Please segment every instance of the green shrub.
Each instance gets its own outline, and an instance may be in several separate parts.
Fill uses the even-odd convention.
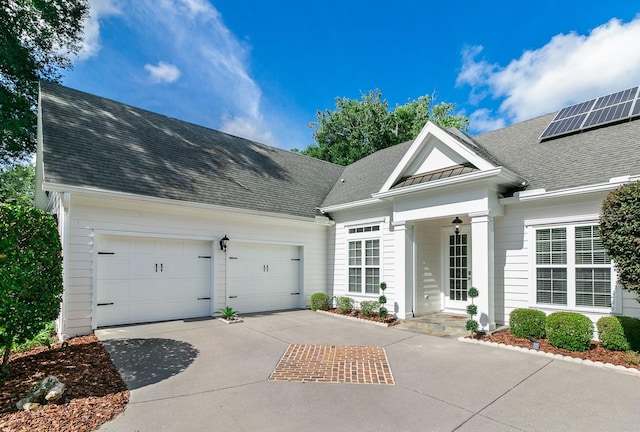
[[[340,313],[345,314],[351,313],[353,310],[354,305],[354,301],[351,297],[341,296],[343,297],[338,297],[337,302],[337,308]]]
[[[640,181],[623,185],[612,191],[607,195],[602,203],[599,228],[601,241],[607,253],[615,263],[618,274],[618,280],[625,289],[640,294],[640,244],[638,240],[640,236]]]
[[[328,310],[330,306],[330,296],[327,294],[322,292],[318,292],[311,295],[310,302],[310,306],[313,311],[320,310]]]
[[[622,351],[626,351],[630,349],[630,345],[627,341],[621,324],[615,316],[606,316],[599,319],[596,324],[598,330],[600,342],[603,347],[611,350]]]
[[[376,301],[364,301],[360,302],[360,307],[362,314],[363,315],[367,317],[371,317],[374,313],[375,310],[380,307],[380,303]]]
[[[32,338],[58,316],[63,289],[62,280],[62,260],[61,247],[55,219],[43,211],[32,208],[0,204],[0,330],[0,345],[4,350],[2,369],[6,370],[9,353],[14,343],[19,344]]]
[[[533,309],[520,308],[511,312],[509,322],[510,331],[514,336],[524,338],[545,338],[546,315],[544,312]]]
[[[573,351],[585,351],[590,349],[594,331],[593,322],[587,317],[581,314],[573,312],[556,312],[549,315],[546,319],[546,331],[547,341],[553,346]]]
[[[380,297],[379,295],[378,303],[382,305],[383,305],[387,303],[387,297],[385,295],[381,295]]]
[[[616,318],[620,323],[623,329],[625,337],[630,346],[630,349],[637,352],[640,352],[640,319],[624,316],[617,316]]]
[[[378,316],[382,318],[387,318],[388,314],[388,310],[384,307],[380,307],[379,309]]]
[[[477,332],[479,328],[479,324],[476,320],[470,319],[466,321],[466,325],[465,327],[468,332],[469,330],[471,334],[475,333]]]

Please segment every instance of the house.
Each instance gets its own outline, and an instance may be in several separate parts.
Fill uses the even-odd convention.
[[[595,320],[604,315],[617,314],[640,317],[640,303],[618,286],[614,267],[602,248],[597,228],[600,205],[607,193],[621,184],[640,179],[640,132],[638,88],[575,106],[475,137],[427,123],[415,140],[384,149],[349,166],[343,167],[194,125],[55,84],[42,81],[38,111],[37,206],[56,214],[64,252],[64,295],[58,327],[61,335],[85,334],[100,326],[209,316],[227,305],[243,313],[306,307],[313,292],[352,297],[357,301],[378,299],[380,282],[386,281],[389,311],[401,318],[437,312],[465,314],[468,287],[475,286],[481,294],[476,298],[481,326],[486,329],[508,321],[509,313],[516,308],[580,311]],[[628,108],[627,114],[619,114],[621,104]]]

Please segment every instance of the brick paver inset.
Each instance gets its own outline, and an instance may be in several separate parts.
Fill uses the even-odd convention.
[[[347,383],[374,384],[394,384],[393,378],[384,349],[380,347],[362,346],[308,345],[290,344],[271,376],[268,380],[285,381]]]

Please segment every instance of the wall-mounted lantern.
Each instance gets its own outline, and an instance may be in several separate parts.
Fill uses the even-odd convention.
[[[454,231],[456,235],[459,235],[460,231],[460,223],[461,225],[463,221],[457,216],[456,217],[451,223],[455,226],[455,230]]]
[[[226,253],[229,240],[229,239],[226,234],[225,235],[220,241],[220,250]]]

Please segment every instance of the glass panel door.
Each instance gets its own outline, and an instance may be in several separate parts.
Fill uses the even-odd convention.
[[[446,276],[445,308],[464,309],[468,303],[467,292],[471,278],[471,264],[470,259],[471,253],[469,241],[470,237],[468,233],[448,234],[447,237],[446,251],[447,269]]]

